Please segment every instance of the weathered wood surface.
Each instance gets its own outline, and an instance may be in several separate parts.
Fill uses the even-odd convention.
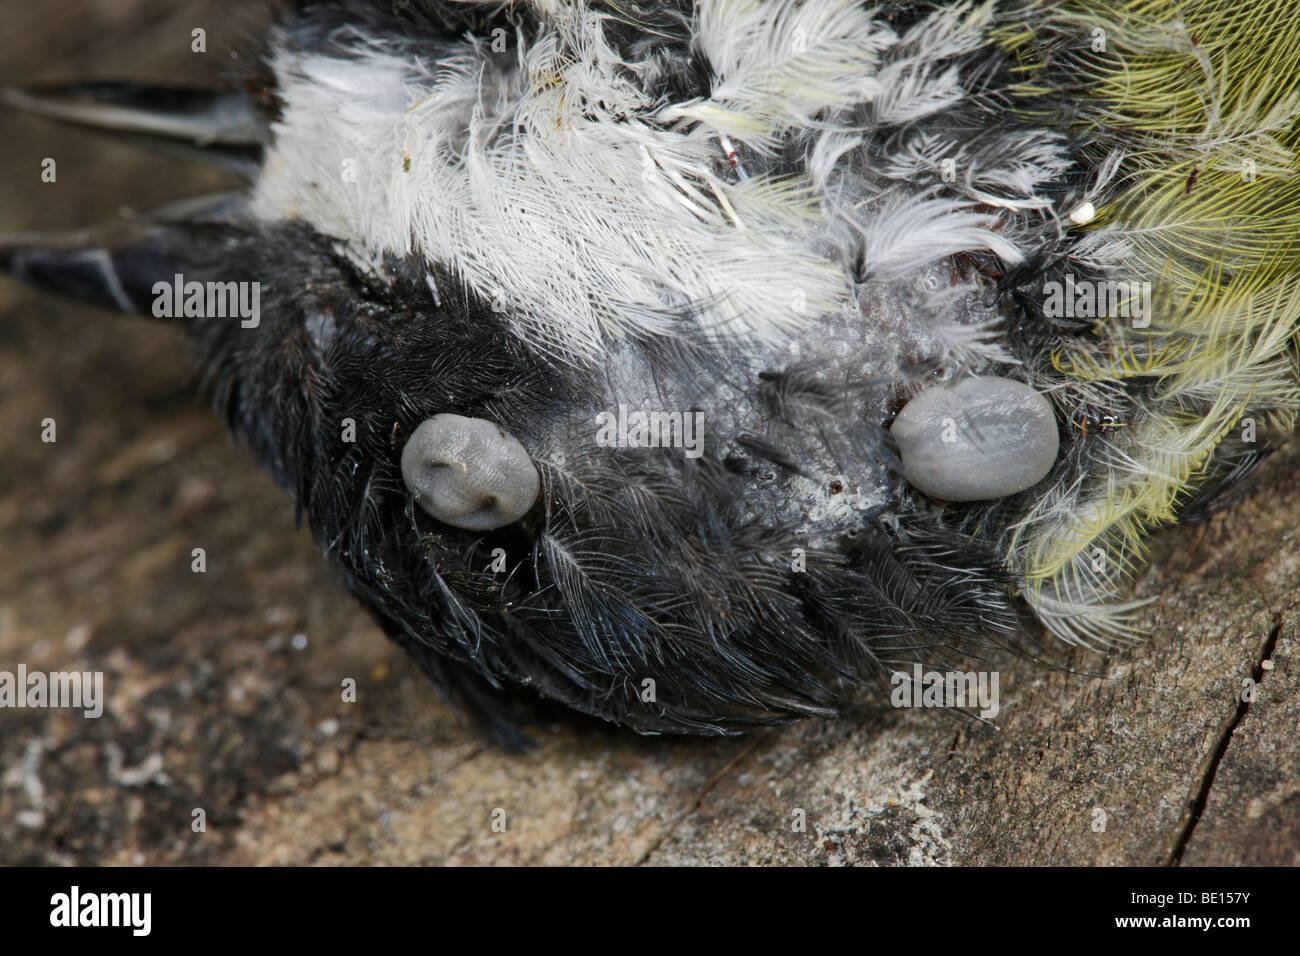
[[[1266,465],[1251,496],[1210,523],[1160,535],[1136,592],[1156,599],[1142,617],[1152,636],[1144,645],[1106,656],[1080,651],[1056,659],[1077,673],[1020,659],[1004,661],[997,734],[865,696],[837,724],[807,723],[739,739],[698,741],[643,739],[586,727],[539,728],[537,752],[521,758],[484,748],[340,589],[283,498],[194,397],[180,339],[172,329],[80,309],[0,282],[0,669],[104,670],[108,704],[98,721],[61,711],[0,710],[0,863],[317,863],[1164,864],[1300,863],[1300,665],[1296,651],[1300,510],[1300,442],[1293,440]],[[119,74],[200,81],[217,72],[236,31],[213,4],[99,3],[68,10],[5,0],[0,3],[0,82]],[[0,115],[0,230],[73,227],[223,185],[221,178],[6,112]],[[209,29],[206,60],[188,52],[192,27]],[[58,183],[39,182],[40,160],[58,158]],[[191,548],[206,548],[208,572],[190,572]],[[358,703],[340,701],[342,678],[358,680]],[[58,443],[40,442],[40,422],[56,419]],[[191,831],[193,809],[206,810],[207,832]],[[1258,678],[1257,699],[1242,702],[1243,681]],[[506,833],[492,831],[493,809],[507,811]],[[806,811],[806,831],[794,831],[795,809]]]

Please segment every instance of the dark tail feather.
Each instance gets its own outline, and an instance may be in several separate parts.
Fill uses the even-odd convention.
[[[148,86],[127,82],[94,82],[0,90],[0,101],[38,116],[89,127],[151,150],[179,158],[214,165],[247,176],[256,169],[267,134],[267,121],[248,95],[191,87]]]
[[[193,271],[193,263],[202,260],[204,226],[232,224],[238,220],[238,202],[227,195],[175,202],[149,215],[103,227],[65,232],[0,234],[0,269],[35,287],[107,309],[131,315],[153,316],[154,288],[158,282],[172,283],[176,275]]]

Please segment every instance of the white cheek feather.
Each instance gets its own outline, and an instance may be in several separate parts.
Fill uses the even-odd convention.
[[[881,89],[874,75],[879,52],[898,40],[891,30],[873,21],[871,10],[855,0],[761,3],[754,0],[710,0],[699,5],[694,38],[718,80],[709,99],[671,106],[663,112],[663,119],[692,118],[741,142],[760,148],[774,146],[776,135],[788,129],[817,127],[825,111],[870,101]]]
[[[254,195],[254,213],[267,220],[297,218],[342,241],[358,261],[415,254],[446,266],[501,311],[521,337],[560,362],[601,362],[612,340],[628,334],[720,337],[767,347],[797,335],[822,315],[857,309],[846,249],[865,247],[881,278],[897,278],[955,253],[990,249],[1009,263],[1023,258],[1013,228],[972,204],[995,199],[1010,211],[1044,206],[1032,190],[1066,166],[1059,142],[1025,141],[1022,156],[999,156],[961,186],[968,199],[902,181],[894,195],[864,195],[847,185],[840,166],[860,143],[861,124],[849,111],[875,100],[891,115],[918,117],[943,108],[964,94],[942,61],[986,42],[987,7],[961,7],[932,16],[901,37],[853,0],[702,0],[693,27],[696,46],[717,78],[710,98],[663,105],[645,89],[664,66],[659,61],[624,62],[606,40],[606,18],[582,4],[536,3],[544,25],[526,48],[513,37],[511,54],[492,53],[490,39],[466,37],[433,63],[358,32],[339,38],[339,55],[303,54],[283,43],[273,63],[285,106]],[[747,176],[730,175],[725,161],[733,140],[761,155],[792,134],[809,142],[807,173],[774,177],[756,163]],[[940,149],[961,150],[955,142],[905,144],[899,176]]]

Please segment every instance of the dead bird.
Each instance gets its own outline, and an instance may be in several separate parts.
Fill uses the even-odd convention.
[[[0,262],[19,279],[111,309],[184,323],[212,405],[288,493],[346,583],[438,688],[502,742],[518,744],[523,702],[540,697],[645,733],[726,733],[807,716],[829,717],[854,686],[1005,645],[1032,614],[1063,641],[1101,647],[1138,636],[1122,588],[1154,526],[1201,516],[1259,460],[1265,433],[1292,427],[1300,399],[1295,358],[1300,260],[1300,12],[1284,0],[1243,8],[1202,0],[1035,1],[865,4],[843,0],[699,0],[695,3],[330,1],[293,4],[266,39],[260,72],[228,91],[99,82],[5,92],[12,106],[160,143],[247,174],[244,193],[184,202],[106,230],[67,236],[0,235]]]

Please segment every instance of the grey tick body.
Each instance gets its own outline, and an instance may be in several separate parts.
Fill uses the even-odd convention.
[[[906,481],[932,497],[953,503],[1001,498],[1023,491],[1044,478],[1055,463],[1059,445],[1058,428],[1052,408],[1044,397],[1028,386],[1005,377],[968,377],[951,385],[931,387],[913,398],[898,415],[890,431],[898,445]]]
[[[412,434],[401,455],[401,471],[406,485],[420,506],[433,517],[454,527],[476,532],[499,528],[519,520],[537,500],[540,488],[538,473],[520,442],[489,421],[442,413],[423,422]]]

